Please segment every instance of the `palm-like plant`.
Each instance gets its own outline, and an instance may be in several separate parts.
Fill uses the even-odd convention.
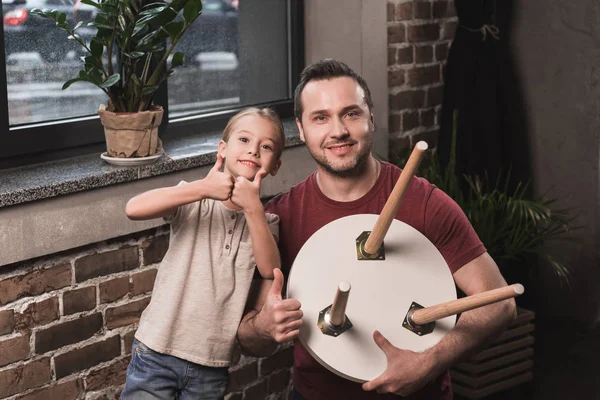
[[[552,241],[573,239],[572,232],[579,228],[574,224],[577,216],[573,209],[554,209],[556,200],[547,196],[533,199],[528,197],[528,184],[519,182],[514,190],[510,189],[510,171],[504,178],[500,177],[491,183],[487,176],[458,176],[455,172],[455,159],[457,112],[455,111],[449,164],[443,170],[436,154],[430,152],[419,173],[455,200],[463,210],[491,256],[502,266],[512,262],[520,262],[528,259],[532,255],[536,255],[548,263],[562,280],[568,283],[570,275],[568,266],[561,260],[557,260],[547,249]],[[402,154],[398,157],[397,164],[403,166],[407,156]]]
[[[95,7],[98,11],[93,22],[89,22],[87,26],[97,29],[96,34],[88,43],[76,32],[85,23],[81,22],[72,27],[66,20],[66,15],[55,10],[39,9],[32,10],[32,14],[53,20],[59,28],[67,32],[68,38],[80,44],[88,55],[82,58],[84,65],[78,76],[66,82],[62,88],[65,89],[75,82],[83,81],[92,83],[104,91],[109,98],[108,110],[115,112],[134,112],[150,110],[153,97],[160,85],[173,73],[173,68],[183,64],[183,53],[173,51],[183,34],[202,12],[202,0],[153,0],[149,2],[142,0],[81,0],[82,3]],[[170,38],[170,45],[165,45]]]

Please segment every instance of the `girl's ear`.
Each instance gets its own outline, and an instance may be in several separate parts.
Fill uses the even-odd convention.
[[[277,161],[274,166],[270,172],[270,175],[275,176],[280,168],[282,163],[281,160],[277,160]]]
[[[226,152],[227,144],[228,143],[223,140],[220,140],[219,144],[218,142],[218,153],[221,157],[225,158]]]

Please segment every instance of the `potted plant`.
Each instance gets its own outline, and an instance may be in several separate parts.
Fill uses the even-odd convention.
[[[66,22],[66,15],[55,10],[35,9],[31,13],[54,21],[58,27],[67,33],[66,39],[75,41],[83,48],[85,56],[81,57],[83,66],[78,75],[63,85],[63,90],[76,82],[88,82],[100,88],[108,97],[106,105],[100,105],[99,115],[105,131],[108,158],[159,157],[162,152],[162,146],[158,134],[158,127],[162,121],[163,107],[153,104],[153,97],[162,83],[173,73],[175,68],[183,64],[184,55],[180,52],[174,52],[174,48],[186,31],[202,12],[202,0],[153,0],[149,2],[141,0],[79,0],[84,4],[94,7],[96,11],[94,20],[87,23],[88,27],[96,28],[96,33],[88,42],[76,32],[85,22],[72,26]]]
[[[455,171],[456,128],[458,115],[455,111],[449,163],[443,169],[436,154],[430,152],[419,169],[419,174],[451,196],[463,210],[489,253],[499,266],[501,272],[508,283],[523,283],[528,294],[528,287],[533,286],[532,271],[533,264],[543,268],[549,268],[568,285],[570,276],[569,267],[561,260],[555,259],[550,250],[550,243],[557,240],[572,239],[572,233],[579,227],[575,225],[576,213],[571,209],[557,209],[553,207],[557,199],[546,197],[534,198],[528,194],[526,182],[511,183],[510,173],[492,182],[485,176],[458,176]],[[454,366],[451,370],[454,392],[462,398],[479,399],[499,391],[512,388],[532,380],[534,331],[534,312],[528,309],[532,306],[525,296],[515,298],[518,306],[516,319],[502,335],[467,361]],[[400,152],[394,161],[399,165],[404,165],[409,153]]]
[[[574,224],[577,216],[573,209],[557,209],[553,207],[557,199],[546,196],[534,199],[528,195],[528,182],[511,183],[510,172],[491,183],[487,176],[458,176],[455,171],[456,121],[459,115],[455,112],[453,134],[449,163],[443,169],[436,154],[430,152],[422,164],[418,174],[438,187],[455,200],[465,213],[479,237],[509,283],[514,283],[514,276],[528,276],[508,270],[518,268],[527,268],[532,258],[537,259],[540,266],[548,267],[568,285],[570,275],[568,266],[561,260],[556,258],[548,250],[552,241],[573,239],[572,232],[579,228]],[[401,152],[396,157],[396,165],[404,165],[408,153]]]

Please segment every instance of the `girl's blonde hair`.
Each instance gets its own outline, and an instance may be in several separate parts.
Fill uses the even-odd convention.
[[[285,143],[285,135],[283,125],[278,115],[270,108],[261,108],[251,107],[242,110],[230,118],[223,132],[222,139],[223,141],[228,142],[230,136],[237,122],[244,116],[252,115],[264,118],[270,121],[274,126],[279,138],[279,143],[277,143],[277,156],[279,157],[283,150]]]

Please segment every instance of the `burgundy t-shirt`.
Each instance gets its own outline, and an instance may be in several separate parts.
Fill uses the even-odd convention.
[[[281,254],[283,272],[287,276],[295,258],[304,244],[315,232],[328,223],[345,216],[357,214],[380,214],[401,172],[399,168],[391,164],[382,162],[381,172],[375,184],[367,194],[358,200],[347,202],[337,202],[326,197],[318,187],[315,173],[311,174],[305,181],[272,199],[266,206],[266,212],[273,213],[280,217],[280,235],[279,246]],[[446,261],[452,273],[470,261],[483,254],[486,250],[462,210],[450,197],[422,178],[413,178],[395,218],[413,227],[425,235],[438,249]],[[334,374],[319,364],[307,351],[297,339],[294,350],[294,383],[298,391],[306,398],[312,400],[329,400],[346,399],[350,400],[387,399],[398,399],[398,396],[386,395],[363,391],[361,384],[347,380]],[[452,393],[449,373],[446,373],[416,393],[403,399],[416,400],[441,400],[452,399]]]

